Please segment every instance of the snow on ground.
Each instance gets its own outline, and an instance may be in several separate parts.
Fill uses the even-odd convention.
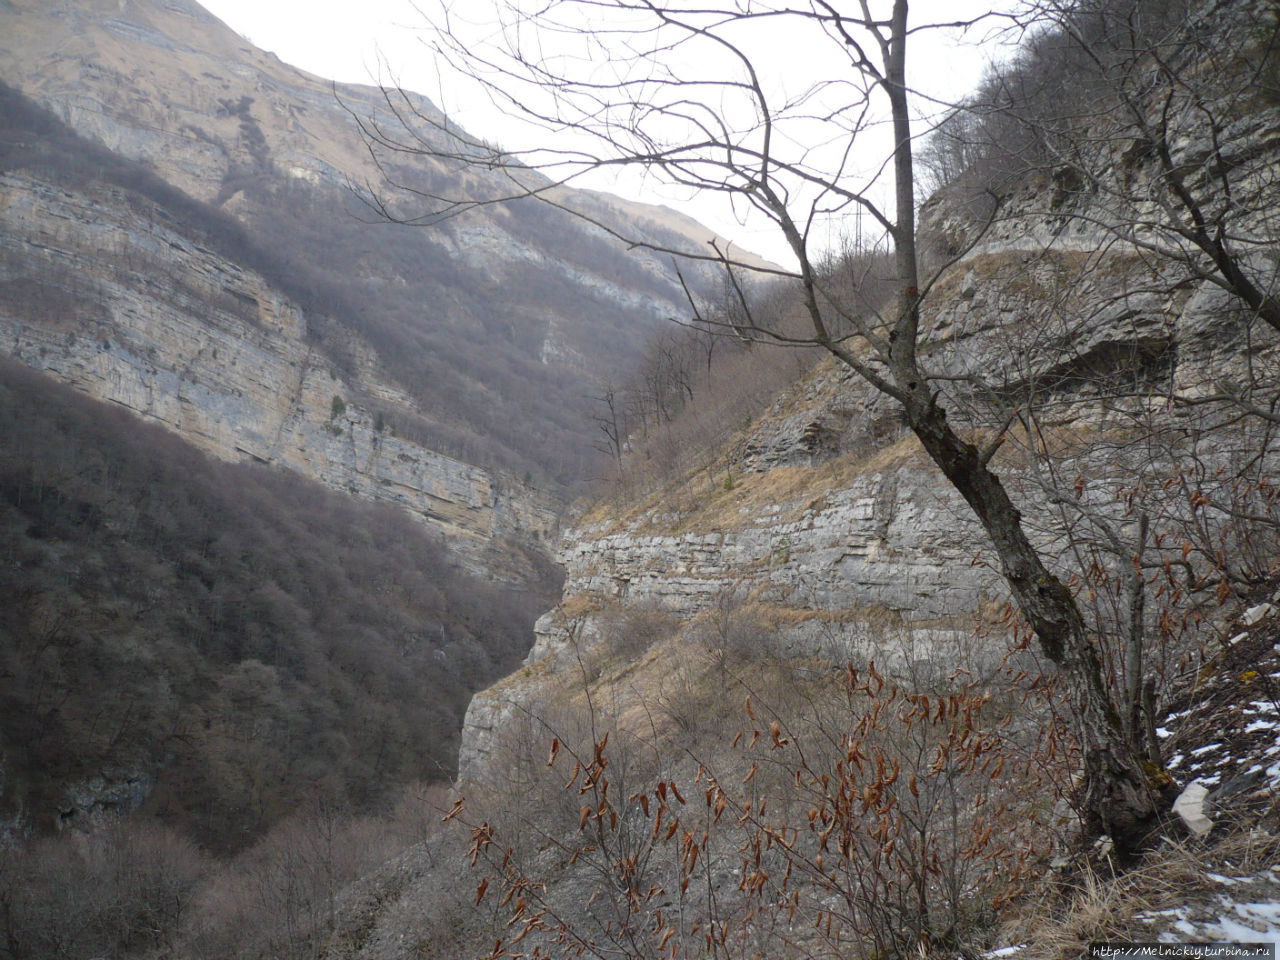
[[[1183,788],[1198,781],[1209,789],[1203,811],[1214,823],[1207,836],[1197,840],[1173,823],[1167,841],[1203,865],[1203,874],[1169,890],[1150,891],[1155,908],[1129,916],[1114,940],[1178,943],[1274,943],[1280,957],[1280,863],[1280,854],[1280,737],[1280,591],[1271,603],[1250,608],[1234,635],[1206,651],[1203,660],[1168,704],[1156,727],[1167,770]],[[982,955],[991,960],[1041,956],[1035,942],[1007,947]]]
[[[1153,939],[1168,943],[1240,942],[1275,943],[1280,953],[1280,868],[1273,868],[1244,878],[1208,873],[1206,877],[1220,886],[1221,891],[1192,903],[1139,916],[1138,920],[1150,928]]]
[[[1211,787],[1206,812],[1215,824],[1204,844],[1206,852],[1233,830],[1247,829],[1261,841],[1272,841],[1280,830],[1277,801],[1280,791],[1280,681],[1280,623],[1274,606],[1252,608],[1244,619],[1248,628],[1223,643],[1192,683],[1176,697],[1158,731],[1169,770],[1184,787],[1196,780]],[[1205,870],[1210,892],[1190,898],[1188,903],[1142,915],[1138,918],[1162,942],[1273,942],[1280,948],[1280,865],[1242,876]]]

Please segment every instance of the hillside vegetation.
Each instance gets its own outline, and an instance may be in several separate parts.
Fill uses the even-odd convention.
[[[43,832],[137,807],[216,852],[240,850],[308,798],[321,796],[356,809],[373,809],[409,781],[447,779],[454,768],[461,719],[471,692],[510,669],[529,645],[528,624],[550,600],[557,578],[549,566],[539,586],[524,594],[470,577],[453,565],[446,545],[392,508],[362,504],[275,469],[213,461],[162,430],[100,405],[9,361],[0,366],[0,414],[8,426],[0,437],[0,658],[0,734],[5,765],[3,816],[12,828]]]

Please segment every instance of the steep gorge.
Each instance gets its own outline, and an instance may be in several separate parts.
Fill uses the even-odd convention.
[[[378,178],[356,131],[355,116],[386,116],[379,90],[332,87],[253,49],[192,2],[0,3],[0,355],[52,379],[20,379],[8,398],[62,416],[41,447],[38,431],[14,429],[0,467],[5,476],[6,676],[23,678],[4,705],[0,818],[7,836],[97,822],[140,807],[224,851],[246,844],[317,792],[357,808],[379,804],[406,782],[451,771],[465,700],[528,647],[533,606],[559,581],[546,555],[566,485],[578,481],[589,458],[581,434],[583,372],[623,363],[683,295],[674,272],[654,259],[635,264],[595,226],[529,209],[421,230],[365,222],[351,186]],[[584,193],[578,200],[597,216],[682,242],[701,243],[710,235],[679,215]],[[170,452],[141,424],[131,446],[127,417],[95,430],[92,412],[57,393],[67,387],[174,434]],[[193,717],[235,714],[240,707],[280,721],[269,739]],[[471,175],[409,160],[395,169],[411,180]],[[245,736],[276,756],[267,792],[256,750],[227,744]],[[364,547],[405,563],[403,572],[364,562]],[[423,526],[402,532],[365,500]],[[123,712],[94,711],[93,694],[123,705]],[[152,492],[134,490],[133,469],[151,477]],[[253,814],[235,822],[246,796],[257,791]],[[224,771],[218,786],[199,784],[214,765]],[[101,450],[77,439],[98,434]]]
[[[516,926],[495,902],[498,884],[518,877],[501,852],[509,841],[532,867],[532,895],[608,938],[611,901],[642,857],[674,876],[677,858],[637,811],[682,786],[694,818],[714,805],[703,762],[740,782],[760,811],[792,787],[784,764],[727,758],[736,733],[774,758],[792,742],[790,729],[763,717],[789,717],[840,760],[848,732],[867,720],[841,690],[845,666],[893,685],[894,710],[965,683],[999,681],[1017,624],[1006,616],[1007,593],[980,529],[882,397],[833,363],[822,364],[714,450],[690,451],[676,478],[629,499],[606,497],[571,514],[556,551],[568,574],[561,602],[538,622],[536,645],[522,665],[471,700],[461,738],[457,782],[473,822],[471,861],[497,827],[491,897],[464,866],[467,836],[436,835],[348,889],[322,929],[331,957],[471,956]],[[1196,263],[1163,260],[1118,234],[1108,191],[1121,182],[1141,198],[1155,193],[1150,157],[1124,141],[1101,148],[1115,178],[1098,186],[1070,167],[1038,170],[1013,184],[989,223],[969,182],[952,183],[922,209],[921,241],[931,262],[947,264],[929,291],[922,344],[944,399],[975,445],[1009,434],[993,452],[1037,546],[1085,602],[1102,639],[1119,635],[1130,569],[1153,595],[1146,626],[1181,645],[1160,671],[1209,670],[1224,640],[1218,621],[1275,575],[1276,456],[1268,418],[1242,416],[1253,396],[1275,396],[1280,341]],[[94,190],[43,185],[11,175],[13,219],[36,240],[11,256],[67,279],[98,254],[58,234],[59,211],[91,218],[123,250],[175,249],[183,279],[156,293],[127,264],[87,269],[98,285],[80,292],[69,278],[48,296],[85,319],[104,301],[124,305],[129,324],[103,314],[87,334],[49,324],[9,331],[21,359],[150,415],[225,455],[289,464],[342,488],[399,501],[466,544],[503,534],[553,534],[550,510],[528,505],[523,483],[469,466],[398,440],[398,417],[428,414],[401,382],[379,379],[377,353],[345,327],[282,303],[261,277],[168,230],[155,213],[96,215]],[[1278,107],[1254,108],[1226,150],[1244,214],[1232,226],[1258,248],[1249,269],[1274,279]],[[701,848],[706,897],[732,912],[751,878],[738,840]],[[542,263],[548,258],[491,233],[460,230],[456,260]],[[1030,797],[1032,816],[1006,827],[1063,836],[1071,819],[1045,793]],[[591,752],[601,755],[610,742],[616,834],[605,829]],[[230,100],[250,158],[259,159],[251,104]],[[33,270],[14,270],[8,296],[39,300]],[[200,288],[199,322],[172,309],[188,281]],[[1034,741],[1039,725],[1023,699],[1007,725]],[[254,182],[221,178],[228,210],[251,197]],[[784,845],[803,833],[807,799],[791,797],[793,834],[767,834]],[[1193,130],[1177,140],[1187,168],[1207,163]],[[597,826],[629,855],[608,863],[593,842]],[[1005,778],[1031,777],[1039,755],[1029,747]],[[581,337],[559,344],[543,339],[540,360],[568,356]],[[185,333],[175,344],[145,319],[158,313]],[[1219,591],[1224,558],[1242,566],[1237,583]],[[1014,649],[1013,668],[1035,676],[1043,665]],[[681,917],[696,950],[700,904]],[[851,861],[846,836],[821,849]],[[916,772],[943,766],[925,746]],[[287,403],[269,396],[272,381],[290,384]],[[672,906],[655,883],[658,918]],[[1241,515],[1261,520],[1252,530],[1232,525]],[[502,571],[491,550],[474,561]],[[944,823],[954,850],[965,838]],[[148,384],[174,384],[159,400]],[[405,470],[380,465],[392,451]],[[153,346],[165,363],[140,361]]]

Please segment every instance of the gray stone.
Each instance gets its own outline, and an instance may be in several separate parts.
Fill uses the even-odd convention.
[[[1244,626],[1252,626],[1273,615],[1276,610],[1271,603],[1263,603],[1247,609],[1241,618],[1241,621]]]
[[[56,823],[59,829],[82,829],[101,825],[112,819],[125,816],[140,807],[151,794],[155,783],[154,776],[148,772],[114,769],[103,771],[87,780],[66,787]]]

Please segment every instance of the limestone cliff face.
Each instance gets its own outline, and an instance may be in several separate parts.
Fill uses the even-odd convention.
[[[25,278],[44,292],[21,309],[0,307],[0,350],[103,401],[117,403],[170,428],[201,448],[224,459],[252,458],[282,465],[361,498],[393,501],[447,534],[467,558],[482,563],[495,539],[548,537],[556,522],[553,505],[514,479],[443,455],[394,434],[397,412],[414,410],[413,400],[378,376],[378,359],[366,350],[354,371],[340,371],[307,335],[303,313],[256,274],[194,242],[152,206],[122,204],[100,194],[80,193],[13,172],[0,175],[0,246],[9,283]]]
[[[753,605],[770,619],[761,635],[777,654],[846,657],[911,668],[952,665],[983,649],[982,632],[975,632],[1008,598],[989,545],[967,506],[906,434],[892,404],[846,371],[826,363],[785,394],[713,463],[727,484],[708,483],[705,469],[639,504],[593,506],[566,529],[559,554],[567,572],[564,603],[541,620],[527,670],[474,697],[462,741],[462,775],[482,780],[498,733],[512,714],[542,699],[558,668],[614,641],[618,610],[658,606],[688,625],[724,617],[725,603]],[[953,417],[982,440],[1001,428],[996,410],[1035,405],[1039,441],[1051,443],[1057,479],[1015,451],[995,462],[1049,563],[1071,571],[1064,525],[1088,516],[1104,517],[1118,536],[1132,537],[1134,516],[1123,508],[1138,478],[1187,478],[1208,485],[1225,468],[1255,462],[1263,447],[1264,425],[1249,426],[1229,407],[1220,421],[1204,421],[1204,398],[1252,389],[1275,390],[1280,338],[1192,260],[1152,256],[1149,236],[1126,241],[1116,224],[1125,210],[1104,190],[1060,197],[1062,176],[1031,177],[1003,201],[1002,217],[975,240],[977,221],[960,190],[940,193],[921,212],[922,235],[943,259],[969,249],[941,274],[926,303],[922,352]],[[1280,107],[1254,112],[1223,151],[1236,161],[1244,213],[1234,223],[1254,275],[1274,290],[1276,186],[1273,173],[1280,158]],[[1133,169],[1118,146],[1109,161],[1139,196],[1154,192],[1151,170]],[[1155,497],[1153,515],[1185,516],[1186,504]],[[1091,546],[1104,563],[1130,560],[1126,548]],[[1192,165],[1198,141],[1188,134],[1177,143]],[[991,404],[968,388],[980,381]],[[1211,197],[1212,182],[1194,187]]]
[[[565,601],[538,621],[527,665],[547,664],[548,673],[522,672],[475,696],[468,709],[460,751],[459,779],[485,777],[495,741],[523,709],[541,697],[546,679],[575,666],[581,655],[610,640],[609,621],[621,610],[657,607],[689,625],[739,605],[768,620],[769,652],[784,656],[825,656],[934,669],[972,633],[973,612],[1002,598],[998,576],[988,566],[972,562],[982,549],[982,534],[957,497],[917,458],[906,454],[897,465],[849,475],[826,487],[820,469],[781,466],[742,478],[732,491],[704,492],[706,501],[686,517],[655,504],[626,523],[592,519],[565,532],[558,556],[566,571]],[[786,488],[760,495],[770,481],[783,481]],[[888,634],[896,637],[893,650],[884,646]]]
[[[610,532],[605,524],[579,527],[570,534],[560,555],[568,574],[566,591],[661,605],[686,616],[695,613],[728,589],[745,589],[764,598],[790,604],[807,597],[815,606],[875,608],[920,619],[938,618],[971,606],[982,593],[982,577],[956,579],[949,569],[970,557],[975,535],[972,522],[960,514],[951,498],[939,495],[932,473],[920,466],[904,465],[897,470],[860,475],[806,504],[810,492],[757,509],[744,493],[740,507],[730,492],[724,505],[742,525],[716,532],[653,533],[668,518],[656,512],[634,529]]]

